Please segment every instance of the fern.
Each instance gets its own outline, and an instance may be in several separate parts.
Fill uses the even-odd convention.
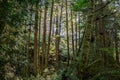
[[[92,76],[94,77],[89,80],[102,80],[100,79],[104,80],[108,79],[110,77],[115,76],[117,80],[119,80],[120,78],[120,74],[119,76],[120,72],[120,71],[115,70],[111,70],[107,71],[109,70],[105,70],[100,72],[94,76]],[[114,78],[114,80],[115,80],[115,79]]]

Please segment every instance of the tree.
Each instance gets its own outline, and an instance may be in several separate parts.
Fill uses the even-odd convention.
[[[47,1],[46,0],[44,6],[45,4],[44,12],[44,19],[43,32],[43,39],[42,44],[43,42],[42,47],[42,71],[46,66],[47,68],[47,60],[46,47],[46,25],[47,13],[47,7],[48,9]]]
[[[37,75],[38,71],[38,12],[39,8],[38,5],[39,1],[40,0],[36,1],[36,5],[35,18],[35,25],[34,30],[35,28],[34,37],[34,74]]]
[[[69,38],[68,25],[68,10],[67,5],[68,7],[67,2],[67,0],[66,0],[65,4],[66,2],[66,31],[67,43],[67,50],[68,48],[67,52],[68,56],[68,61],[67,65],[69,66],[70,53],[69,52]]]
[[[53,25],[52,21],[53,23],[53,14],[54,4],[54,0],[52,0],[52,3],[50,16],[50,26],[49,30],[48,43],[48,48],[47,53],[49,56],[50,46],[51,42],[51,38],[52,28],[55,29],[51,26],[53,26],[52,23]]]

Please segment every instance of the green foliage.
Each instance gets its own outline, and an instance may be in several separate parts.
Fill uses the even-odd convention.
[[[24,33],[22,33],[22,29],[21,28],[11,27],[7,25],[6,25],[4,30],[3,33],[5,34],[1,34],[0,37],[0,55],[1,53],[0,58],[0,64],[1,62],[0,67],[0,76],[1,74],[0,78],[4,78],[6,77],[5,75],[6,71],[8,72],[12,72],[8,70],[5,71],[5,67],[8,63],[9,64],[11,65],[7,67],[15,67],[16,71],[16,74],[19,75],[23,75],[25,76],[26,72],[24,75],[24,70],[25,71],[27,66],[29,65],[28,62],[27,60],[26,62],[26,57],[24,49],[25,47],[25,41],[23,35],[24,37]],[[0,79],[3,80],[5,79]]]
[[[108,79],[109,80],[113,80],[113,79],[115,80],[119,80],[120,78],[119,73],[120,75],[120,71],[119,70],[115,70],[114,68],[111,70],[107,70],[109,69],[105,70],[105,69],[100,71],[89,80],[104,80]]]
[[[7,62],[7,60],[4,55],[1,54],[0,57],[0,80],[4,80],[5,68],[4,70],[5,65]]]
[[[19,4],[19,2],[13,0],[11,1],[6,1],[8,0],[4,1],[2,1],[4,0],[0,1],[0,24],[1,22],[1,21],[5,23],[3,24],[8,24],[15,27],[16,25],[17,27],[23,24],[25,22],[22,20],[25,20],[25,16],[27,16],[27,14],[26,7],[27,7],[25,3],[24,2],[24,6],[23,4]]]
[[[58,71],[58,74],[55,78],[54,76],[52,80],[64,80],[65,79],[66,80],[66,78],[72,80],[78,80],[78,79],[75,72],[73,68],[69,67],[63,70]]]
[[[113,56],[115,49],[113,48],[108,47],[104,48],[100,48],[99,50],[105,52],[105,54],[106,54],[113,57]]]
[[[90,6],[90,0],[79,0],[74,4],[73,9],[75,11],[77,11],[82,10]]]

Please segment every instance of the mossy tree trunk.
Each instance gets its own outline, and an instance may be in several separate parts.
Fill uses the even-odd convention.
[[[53,22],[52,24],[53,20],[53,16],[54,4],[54,0],[52,0],[52,3],[50,15],[50,26],[49,30],[48,43],[48,47],[47,54],[49,55],[50,50],[51,38],[52,30],[53,26],[52,28],[53,24],[52,26]]]
[[[92,10],[90,10],[90,15],[87,16],[87,20],[86,29],[85,30],[83,43],[82,48],[82,57],[81,64],[77,65],[80,66],[81,70],[80,68],[78,72],[79,74],[79,76],[78,76],[80,80],[84,80],[87,79],[88,75],[87,76],[88,72],[86,68],[88,65],[89,59],[89,55],[94,53],[90,53],[90,48],[91,50],[90,45],[92,39],[91,38],[92,33],[90,32],[93,30],[94,24],[94,20],[95,14],[94,16],[95,4],[95,0],[91,0],[90,4],[91,3]]]
[[[55,38],[56,36],[55,42],[55,46],[56,50],[55,48],[56,60],[56,67],[58,67],[58,57],[59,51],[58,53],[59,49],[59,41],[58,43],[59,39],[59,31],[58,18],[58,14],[57,12],[56,19],[56,27]],[[56,10],[58,13],[58,6],[57,4]]]

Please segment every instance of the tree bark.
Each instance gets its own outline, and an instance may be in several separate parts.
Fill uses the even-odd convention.
[[[116,62],[118,65],[119,61],[119,56],[118,45],[118,41],[117,32],[118,28],[117,30],[117,25],[118,24],[114,23],[114,30],[115,30],[114,34],[115,32],[114,36],[115,34],[114,38],[115,42],[114,40],[115,44],[115,49],[116,57],[115,55],[116,59]]]
[[[39,15],[40,13],[39,22],[39,26],[38,39],[38,46],[39,44],[38,49],[38,61],[39,70],[40,72],[40,68],[41,63],[40,59],[41,61],[40,56],[41,56],[40,53],[40,49],[41,45],[40,47],[41,41],[41,21],[42,13],[41,6],[40,4],[40,8]]]
[[[47,0],[45,3],[44,18],[44,22],[43,31],[43,36],[42,49],[42,71],[46,66],[47,68],[47,60],[46,47],[46,25],[47,13]]]
[[[67,50],[68,48],[67,52],[68,56],[68,61],[67,65],[69,66],[70,53],[69,52],[69,38],[68,25],[68,10],[67,5],[68,7],[67,2],[67,0],[66,1],[66,32],[67,36],[66,34],[67,38]]]
[[[58,53],[59,49],[59,41],[58,43],[59,39],[59,31],[58,33],[59,29],[58,26],[59,28],[58,23],[58,13],[56,16],[56,37],[55,35],[56,39],[55,41],[56,49],[56,68],[58,65],[58,57],[59,51]],[[57,12],[58,10],[58,4],[57,6]]]
[[[34,30],[35,28],[34,37],[34,73],[36,76],[38,72],[37,68],[38,70],[38,55],[37,57],[38,49],[38,2],[40,1],[36,1],[36,5],[35,18],[35,25]]]
[[[48,43],[48,47],[47,54],[49,55],[50,48],[51,40],[51,36],[52,30],[53,26],[52,28],[53,24],[52,26],[53,22],[52,24],[53,20],[53,14],[54,4],[54,0],[52,0],[52,4],[50,17],[50,26],[49,30]]]
[[[71,9],[71,25],[72,37],[72,47],[73,55],[75,55],[74,48],[74,34],[73,21],[73,11]]]

